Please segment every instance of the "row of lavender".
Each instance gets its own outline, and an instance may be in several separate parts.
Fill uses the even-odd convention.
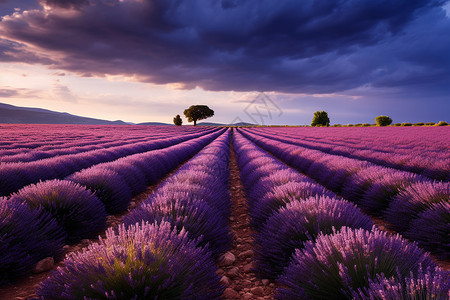
[[[82,239],[91,237],[105,229],[107,214],[113,214],[122,212],[126,210],[132,197],[145,189],[147,185],[155,183],[168,173],[199,151],[218,136],[222,134],[224,130],[220,130],[196,139],[191,140],[163,149],[128,156],[109,163],[100,164],[71,175],[64,180],[51,180],[27,186],[9,198],[0,198],[0,261],[0,284],[4,284],[30,271],[39,260],[48,257],[53,257],[57,260],[61,258],[64,245],[75,243]]]
[[[91,141],[87,144],[84,140],[74,141],[66,144],[62,144],[60,148],[53,147],[49,149],[45,146],[34,149],[20,148],[4,150],[0,150],[0,162],[4,163],[19,162],[28,162],[62,155],[75,154],[94,150],[110,148],[110,147],[121,146],[133,143],[144,142],[152,140],[153,138],[139,138],[131,139],[127,138],[126,140],[122,139],[118,141],[114,141],[106,140],[107,141],[97,140]]]
[[[281,299],[427,299],[448,299],[450,274],[438,268],[431,258],[414,244],[402,239],[399,235],[389,236],[374,227],[371,219],[353,204],[337,197],[331,192],[274,158],[236,132],[234,143],[243,182],[247,191],[252,225],[257,231],[255,242],[256,261],[257,269],[261,277],[277,279],[281,287],[276,290],[276,298]]]
[[[198,132],[204,130],[203,128],[187,127],[177,128],[170,126],[121,126],[99,125],[61,125],[17,124],[12,125],[4,124],[0,124],[0,150],[11,149],[21,149],[25,150],[42,149],[53,149],[65,144],[69,145],[78,140],[82,140],[81,143],[90,144],[97,141],[110,141],[148,137],[155,136],[172,136],[181,133],[185,134]]]
[[[325,131],[314,131],[303,128],[293,128],[283,129],[277,128],[251,129],[253,133],[283,142],[300,146],[306,149],[319,150],[326,153],[367,161],[387,167],[424,175],[432,179],[450,181],[450,160],[448,144],[450,137],[450,128],[439,127],[426,129],[409,128],[405,129],[391,128],[350,128],[359,132],[357,143],[348,139],[349,133],[347,128],[331,128],[324,133],[323,139],[310,140],[312,136],[318,139],[320,133]],[[380,145],[379,137],[385,134],[392,134],[380,142],[385,144]],[[402,139],[406,139],[409,143],[405,145],[401,144]],[[333,141],[332,138],[337,139],[338,136],[339,141]]]
[[[429,180],[428,178],[416,174],[375,165],[371,163],[345,157],[328,154],[316,150],[306,149],[300,146],[284,143],[257,135],[249,131],[243,131],[244,135],[260,146],[291,166],[338,194],[355,203],[365,211],[373,216],[384,218],[388,223],[390,228],[400,233],[409,239],[417,241],[419,245],[445,260],[450,259],[450,245],[448,241],[448,232],[450,232],[450,183]]]
[[[196,133],[205,130],[204,128],[199,130],[191,128],[174,130],[173,128],[165,126],[153,126],[147,130],[124,130],[128,127],[96,126],[90,126],[86,128],[85,126],[77,127],[62,125],[55,128],[41,127],[38,125],[33,125],[31,132],[22,130],[30,130],[29,125],[24,128],[20,125],[16,128],[2,131],[4,125],[0,125],[0,162],[24,162],[47,158],[61,155],[74,154],[97,149],[102,149],[134,143],[143,142],[164,138]],[[40,130],[37,133],[35,126]],[[18,134],[22,139],[18,140]]]
[[[217,129],[209,129],[198,133],[155,140],[147,142],[134,143],[128,145],[112,147],[107,149],[94,150],[75,154],[65,155],[30,162],[20,163],[10,163],[0,164],[0,196],[7,196],[25,186],[43,180],[48,180],[57,178],[61,179],[73,173],[83,169],[88,168],[96,164],[112,161],[120,158],[139,153],[143,153],[157,149],[164,148],[217,131]]]
[[[449,150],[447,141],[450,133],[448,128],[441,127],[409,128],[400,128],[372,127],[370,128],[271,128],[267,128],[266,133],[293,137],[316,144],[328,145],[334,148],[340,146],[349,147],[354,151],[368,150],[381,153],[410,154],[421,157],[427,156],[428,153],[441,158],[449,157],[445,150]]]
[[[73,254],[64,260],[65,266],[60,268],[41,284],[36,293],[44,299],[79,299],[83,298],[96,299],[102,298],[121,299],[215,299],[221,296],[224,289],[216,272],[217,268],[213,263],[229,248],[231,241],[227,222],[230,212],[229,175],[228,169],[230,129],[201,151],[161,184],[156,191],[123,219],[123,225],[116,231],[109,229],[105,239],[89,246],[87,250]]]

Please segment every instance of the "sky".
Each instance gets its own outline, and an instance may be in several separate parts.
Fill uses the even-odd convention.
[[[191,105],[200,104],[207,105],[216,112],[208,121],[221,123],[246,122],[264,125],[275,124],[301,125],[310,124],[315,111],[327,111],[332,124],[374,123],[374,117],[387,114],[396,122],[427,122],[450,121],[450,2],[445,0],[347,0],[331,1],[321,0],[120,0],[0,0],[0,102],[20,106],[37,107],[89,117],[138,123],[151,121],[171,123],[174,116],[179,113],[187,124],[182,112]]]

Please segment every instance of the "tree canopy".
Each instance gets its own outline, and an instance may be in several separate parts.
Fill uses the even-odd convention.
[[[174,124],[177,126],[181,126],[182,124],[182,120],[179,114],[177,114],[173,119]]]
[[[214,111],[209,108],[208,106],[204,105],[193,105],[188,108],[188,109],[184,110],[184,114],[188,120],[188,122],[194,122],[194,126],[196,126],[197,121],[205,119],[214,115]]]
[[[387,126],[391,124],[392,123],[392,119],[390,117],[382,115],[375,117],[376,125],[379,126]]]
[[[329,126],[330,120],[328,116],[327,112],[323,111],[316,111],[314,114],[313,120],[312,121],[311,126]]]

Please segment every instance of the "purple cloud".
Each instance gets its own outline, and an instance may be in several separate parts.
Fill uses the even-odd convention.
[[[187,88],[201,87],[208,90],[269,91],[312,93],[332,93],[366,86],[385,87],[425,86],[439,88],[450,81],[450,37],[450,21],[441,6],[447,1],[434,0],[362,1],[278,1],[260,0],[186,1],[164,0],[143,1],[93,0],[41,0],[50,9],[44,12],[42,8],[4,18],[0,23],[0,60],[45,63],[57,68],[79,73],[85,76],[111,74],[135,75],[141,81],[161,84],[178,83]],[[41,49],[35,53],[24,44]],[[4,49],[14,49],[14,55]]]

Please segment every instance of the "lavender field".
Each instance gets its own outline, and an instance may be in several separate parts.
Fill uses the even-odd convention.
[[[344,127],[338,128],[272,127],[27,125],[0,125],[0,299],[75,299],[412,299],[450,299],[450,127]],[[238,209],[236,194],[237,186],[242,186],[244,204]],[[39,282],[27,283],[37,273],[44,274]],[[40,268],[47,261],[53,261],[48,268]]]

